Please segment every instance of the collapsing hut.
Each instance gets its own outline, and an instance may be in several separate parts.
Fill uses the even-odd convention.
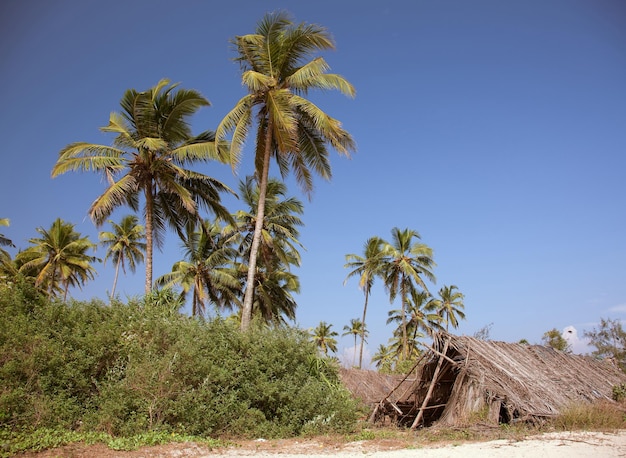
[[[557,416],[563,408],[576,403],[611,399],[613,386],[626,382],[626,375],[612,363],[585,356],[568,354],[545,346],[479,340],[465,336],[455,336],[442,332],[434,336],[433,344],[415,367],[410,378],[414,380],[410,389],[403,389],[406,395],[400,398],[384,397],[376,405],[370,419],[376,421],[391,417],[401,424],[409,425],[413,428],[434,424],[452,426],[464,423],[473,418],[495,424],[521,421],[538,422]]]

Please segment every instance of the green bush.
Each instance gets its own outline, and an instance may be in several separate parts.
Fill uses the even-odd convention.
[[[33,427],[89,433],[105,433],[114,437],[133,437],[152,432],[211,437],[280,437],[317,433],[350,431],[356,423],[357,406],[339,383],[337,367],[329,360],[319,359],[305,332],[297,329],[259,326],[244,335],[228,320],[216,319],[205,321],[187,317],[160,307],[148,306],[141,300],[105,305],[99,301],[62,303],[46,301],[27,285],[0,286],[0,390],[0,426],[5,431],[24,431]]]

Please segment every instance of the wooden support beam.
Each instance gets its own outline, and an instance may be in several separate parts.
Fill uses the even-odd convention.
[[[422,419],[424,411],[431,396],[434,390],[441,367],[444,359],[450,359],[445,356],[447,351],[450,340],[449,337],[444,344],[443,353],[436,352],[440,355],[440,357],[434,373],[433,378],[423,402],[413,423],[411,426],[411,429],[415,429]]]

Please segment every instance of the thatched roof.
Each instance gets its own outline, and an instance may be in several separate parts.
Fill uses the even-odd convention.
[[[505,400],[509,409],[518,411],[519,415],[529,415],[539,417],[549,417],[557,415],[563,408],[578,402],[589,402],[601,399],[611,399],[613,385],[626,383],[626,375],[617,367],[611,363],[586,356],[569,354],[545,346],[480,340],[470,337],[445,336],[441,335],[435,341],[435,350],[442,351],[444,339],[449,338],[450,342],[447,356],[456,361],[459,369],[467,371],[467,376],[479,382],[483,392],[488,393],[493,397]],[[435,353],[432,358],[439,358]]]
[[[394,401],[401,397],[406,397],[414,385],[415,378],[410,376],[382,374],[378,372],[370,370],[349,369],[341,368],[339,373],[342,383],[351,393],[356,398],[373,407],[377,403],[381,401],[384,397],[390,396]]]
[[[478,412],[483,412],[488,422],[537,421],[558,415],[564,408],[576,403],[611,399],[613,386],[626,382],[626,374],[613,364],[586,356],[568,354],[543,346],[480,340],[470,337],[440,333],[435,336],[432,348],[425,354],[423,360],[403,384],[395,386],[384,394],[377,391],[378,400],[371,419],[390,417],[393,421],[412,425],[438,423],[455,425]]]

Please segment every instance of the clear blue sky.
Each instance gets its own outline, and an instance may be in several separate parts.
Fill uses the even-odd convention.
[[[86,211],[105,186],[97,174],[69,173],[53,180],[49,175],[60,149],[74,141],[111,143],[112,137],[99,132],[127,88],[148,89],[164,76],[203,93],[213,104],[193,117],[194,132],[213,128],[244,93],[228,39],[251,32],[266,11],[288,9],[297,20],[325,25],[337,40],[337,50],[325,56],[333,71],[346,77],[358,90],[354,101],[336,93],[313,97],[325,111],[342,121],[358,143],[358,152],[349,160],[332,153],[333,181],[318,180],[310,203],[289,180],[289,191],[306,202],[301,240],[304,245],[297,323],[309,328],[326,319],[340,334],[344,325],[362,314],[363,295],[354,280],[345,285],[344,254],[361,253],[364,241],[373,234],[388,238],[393,227],[416,229],[435,252],[437,284],[431,290],[454,283],[465,295],[467,319],[457,332],[471,334],[492,322],[491,337],[500,340],[538,342],[545,331],[570,325],[588,331],[602,317],[623,318],[626,311],[626,4],[622,0],[416,1],[242,1],[236,2],[176,1],[4,0],[0,6],[1,123],[0,217],[11,219],[11,226],[1,231],[23,249],[38,227],[48,227],[57,216],[75,224],[78,231],[98,240]],[[374,286],[368,321],[371,348],[387,342],[392,330],[385,325],[389,302],[380,282]],[[252,170],[251,140],[237,177],[228,166],[212,164],[201,169],[236,189],[237,182]],[[98,266],[99,277],[73,296],[78,298],[103,297],[112,284],[113,265]],[[171,235],[163,252],[155,255],[155,275],[165,274],[180,257],[179,242]],[[135,296],[143,291],[143,272],[119,281],[122,293]],[[352,345],[347,336],[341,345]]]

